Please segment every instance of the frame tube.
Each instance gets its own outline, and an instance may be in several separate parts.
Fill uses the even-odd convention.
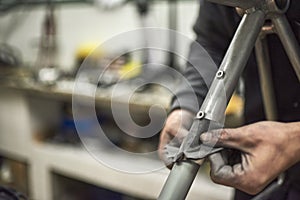
[[[256,57],[259,73],[259,75],[261,87],[262,97],[267,121],[268,120],[274,121],[277,120],[277,109],[273,86],[271,67],[267,41],[265,37],[263,36],[264,37],[259,37],[257,41],[256,42],[255,49]]]
[[[255,0],[207,0],[214,3],[215,3],[224,5],[234,7],[238,7],[244,9],[246,9],[251,8],[256,6],[254,5],[257,5],[259,1]]]
[[[183,161],[175,163],[169,176],[158,199],[159,200],[184,200],[196,176],[199,168],[200,168],[200,165],[192,161],[188,160],[184,161]]]
[[[213,82],[211,87],[201,107],[201,111],[204,112],[207,119],[222,123],[223,117],[223,113],[225,113],[226,106],[232,95],[243,70],[248,60],[258,36],[263,26],[265,18],[265,13],[259,10],[252,13],[245,14],[240,24],[225,56],[219,69],[219,72],[223,72],[224,76],[220,78],[216,77]]]
[[[272,21],[275,27],[277,33],[283,45],[292,65],[295,71],[299,81],[300,81],[300,48],[295,36],[293,32],[285,15],[277,15],[279,16],[273,18]]]
[[[220,99],[219,92],[225,89],[226,93],[227,101],[228,102],[235,88],[236,84],[251,53],[257,38],[264,23],[265,15],[262,11],[258,10],[244,16],[234,37],[219,70],[227,72],[222,79],[215,78],[202,106],[203,110],[211,114],[211,118],[214,119],[221,115],[225,112],[224,99]],[[176,162],[163,188],[158,200],[184,200],[187,194],[200,166],[193,161],[189,160]],[[208,130],[198,130],[202,133]],[[204,123],[206,120],[200,121]],[[257,26],[253,26],[254,23]]]

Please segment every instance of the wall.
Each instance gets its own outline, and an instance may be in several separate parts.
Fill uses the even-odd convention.
[[[71,5],[66,5],[58,6],[56,10],[57,27],[59,46],[59,55],[58,57],[59,65],[66,69],[70,67],[74,64],[74,53],[79,44],[86,42],[103,42],[115,35],[127,31],[140,27],[140,22],[134,5],[129,3],[124,6],[114,10],[106,11],[94,6],[81,4]],[[24,61],[30,65],[34,62],[36,58],[41,27],[45,12],[45,7],[40,6],[38,7],[20,8],[9,13],[0,15],[0,42],[8,43],[16,47],[21,50]],[[196,18],[198,10],[198,1],[183,1],[179,3],[178,10],[179,19],[178,22],[178,30],[189,37],[193,38],[192,26]],[[168,4],[164,1],[160,1],[152,5],[151,14],[149,20],[149,24],[154,27],[168,27]],[[180,44],[180,48],[187,52],[188,44]]]

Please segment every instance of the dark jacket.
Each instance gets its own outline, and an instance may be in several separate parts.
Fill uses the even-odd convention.
[[[215,4],[202,0],[200,2],[200,13],[194,28],[197,37],[196,42],[201,44],[211,57],[217,66],[219,66],[232,38],[241,18],[237,14],[234,8],[224,6]],[[300,121],[300,84],[292,67],[284,51],[281,43],[276,35],[269,35],[267,39],[269,47],[271,60],[273,81],[278,111],[279,121],[285,122]],[[195,113],[199,110],[199,106],[195,106],[197,102],[201,105],[208,90],[209,85],[213,78],[212,74],[216,73],[216,69],[211,69],[204,64],[203,60],[207,59],[196,44],[192,44],[190,49],[189,60],[184,75],[191,85],[193,90],[189,89],[183,84],[178,89],[172,102],[172,110],[179,107],[187,109]],[[263,108],[258,72],[255,57],[253,52],[244,71],[245,93],[245,120],[247,124],[258,121],[265,120],[265,116]],[[291,5],[287,13],[288,19],[297,38],[300,44],[300,0],[291,0]],[[296,190],[300,191],[300,163],[289,169],[288,176],[292,178],[290,188],[297,188]],[[246,194],[243,198],[239,197],[242,193],[237,193],[237,199],[251,199]],[[210,77],[203,77],[197,71],[202,71],[202,75],[210,74]],[[195,101],[191,98],[194,91],[197,96]],[[271,199],[279,199],[278,195],[277,197]],[[300,195],[296,199],[300,199]]]

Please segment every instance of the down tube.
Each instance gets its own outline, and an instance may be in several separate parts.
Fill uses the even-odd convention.
[[[216,114],[221,115],[226,111],[221,107],[225,107],[220,104],[210,107],[213,103],[218,101],[218,90],[225,87],[227,98],[230,99],[236,84],[251,53],[259,33],[264,23],[265,15],[262,11],[258,10],[258,11],[244,15],[242,20],[233,39],[222,63],[220,69],[228,72],[225,74],[223,81],[219,81],[219,79],[215,78],[210,89],[206,98],[202,106],[201,110],[210,110],[210,114]],[[186,160],[184,161],[180,161],[175,163],[171,172],[157,200],[184,200],[186,197],[200,166],[191,160]],[[199,130],[199,132],[204,132],[208,130]]]

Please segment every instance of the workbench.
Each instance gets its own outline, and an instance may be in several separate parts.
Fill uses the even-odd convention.
[[[29,167],[29,186],[32,199],[43,200],[52,200],[53,196],[52,173],[54,172],[78,180],[138,198],[147,199],[156,199],[168,175],[169,170],[163,169],[149,173],[143,174],[133,174],[116,171],[98,162],[82,147],[57,144],[52,144],[36,141],[33,136],[37,131],[45,123],[49,124],[57,122],[58,109],[61,102],[71,102],[72,96],[72,82],[66,82],[59,86],[51,87],[46,87],[35,83],[23,82],[19,82],[15,80],[7,80],[0,83],[0,111],[0,155],[27,163]],[[202,172],[198,175],[189,194],[188,199],[223,200],[230,199],[233,193],[233,189],[213,184],[206,173]],[[154,102],[167,109],[172,94],[160,89],[149,93],[137,93],[132,98],[133,112],[146,112]],[[126,165],[155,165],[156,160],[146,159],[134,160],[115,154],[108,152],[104,152],[112,159],[122,159]],[[101,89],[101,91],[97,91],[95,98],[96,105],[103,109],[108,108],[110,104],[109,91],[105,89]],[[89,96],[82,95],[85,98],[94,98]]]

